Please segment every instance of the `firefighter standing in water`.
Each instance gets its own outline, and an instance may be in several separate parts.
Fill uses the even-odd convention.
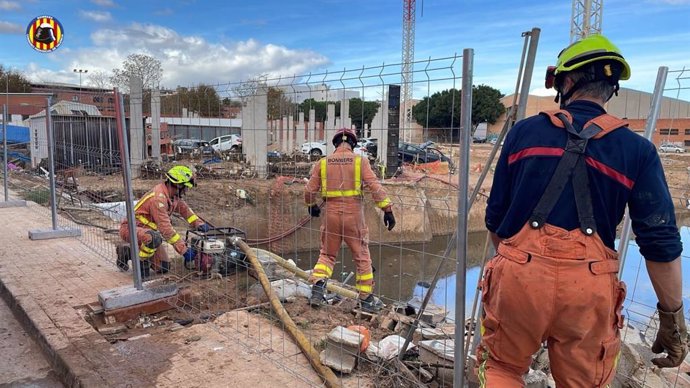
[[[377,312],[383,307],[383,303],[373,295],[374,281],[372,264],[368,244],[368,229],[364,219],[362,198],[363,187],[371,192],[377,207],[384,211],[384,223],[388,230],[392,230],[395,225],[391,202],[371,168],[369,161],[365,158],[354,154],[353,150],[357,143],[357,136],[351,129],[339,129],[331,141],[336,148],[333,154],[320,160],[314,167],[305,190],[305,200],[311,217],[319,217],[321,211],[316,201],[319,192],[326,203],[325,217],[321,226],[321,246],[319,258],[310,278],[312,285],[312,294],[309,302],[311,306],[316,307],[322,303],[326,289],[326,282],[331,277],[337,254],[343,240],[351,250],[356,269],[356,288],[359,293],[359,307],[368,312]]]
[[[208,225],[194,213],[182,198],[187,189],[195,186],[193,171],[185,166],[174,166],[167,172],[165,181],[158,184],[141,198],[134,207],[136,223],[136,234],[139,245],[139,254],[142,277],[149,277],[151,267],[158,273],[168,273],[170,266],[169,259],[165,249],[161,248],[162,242],[165,241],[172,245],[177,253],[183,256],[186,262],[193,261],[195,253],[194,249],[186,247],[185,242],[172,226],[170,218],[174,212],[179,214],[194,228],[205,233],[210,229]],[[126,218],[121,224],[119,234],[124,241],[130,243],[129,228]],[[127,270],[128,266],[127,260],[119,256],[117,264],[120,269]],[[152,258],[153,264],[148,260]]]
[[[657,297],[660,326],[652,348],[653,353],[667,352],[667,356],[651,360],[658,367],[677,367],[687,355],[687,336],[682,303],[681,255],[682,248],[671,198],[655,145],[628,129],[625,121],[607,114],[603,107],[619,88],[618,81],[630,78],[630,68],[617,47],[602,35],[592,35],[565,48],[558,56],[557,66],[547,70],[547,87],[554,86],[562,109],[537,115],[518,122],[508,134],[497,165],[486,213],[486,225],[497,248],[497,254],[487,265],[483,278],[482,295],[484,310],[481,322],[482,340],[477,352],[479,377],[482,387],[521,387],[533,355],[543,342],[547,342],[551,371],[558,388],[607,387],[614,378],[621,347],[619,330],[624,327],[622,310],[626,292],[625,284],[618,280],[619,262],[615,248],[616,229],[628,205],[634,233]]]

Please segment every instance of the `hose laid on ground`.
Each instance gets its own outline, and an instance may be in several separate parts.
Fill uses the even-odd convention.
[[[296,275],[298,277],[304,280],[309,280],[309,274],[305,271],[276,254],[269,251],[257,248],[252,248],[257,252],[264,253],[273,259],[277,264]],[[327,281],[327,290],[337,294],[343,297],[354,299],[358,298],[358,293],[354,291],[338,286]]]
[[[323,365],[320,360],[319,354],[306,337],[299,329],[289,315],[275,294],[261,264],[256,256],[255,251],[251,248],[241,239],[234,236],[231,240],[235,245],[239,246],[246,255],[255,271],[263,289],[268,297],[274,311],[285,327],[287,331],[296,342],[299,347],[305,355],[316,372],[324,382],[328,388],[333,388],[340,387],[340,382],[331,369]]]

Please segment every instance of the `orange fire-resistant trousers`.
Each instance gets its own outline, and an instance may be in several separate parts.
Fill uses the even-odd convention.
[[[151,263],[155,271],[160,268],[162,262],[169,262],[170,260],[164,247],[161,245],[156,249],[151,259]],[[136,234],[139,245],[140,252],[144,249],[146,249],[145,245],[150,244],[152,239],[151,235],[147,233],[150,229],[136,226]],[[122,223],[120,226],[119,234],[123,241],[130,243],[129,239],[129,229],[127,223]],[[140,253],[140,260],[145,260],[147,259],[142,257]]]
[[[369,232],[363,216],[361,199],[352,197],[328,199],[325,208],[325,215],[320,229],[321,233],[321,246],[319,258],[311,277],[312,282],[331,278],[337,255],[343,240],[350,249],[356,269],[356,287],[361,297],[365,297],[373,292],[374,283],[371,258],[368,246],[369,240]]]
[[[487,264],[482,282],[482,298],[484,309],[481,322],[482,340],[477,351],[477,374],[482,387],[499,388],[524,387],[523,376],[528,370],[533,355],[543,342],[547,342],[551,371],[558,388],[575,388],[606,387],[614,378],[620,351],[620,338],[619,329],[623,327],[622,307],[626,292],[625,284],[617,279],[618,263],[616,252],[606,247],[597,235],[586,236],[579,230],[568,231],[548,224],[538,230],[525,225],[517,235],[501,242],[496,256]]]

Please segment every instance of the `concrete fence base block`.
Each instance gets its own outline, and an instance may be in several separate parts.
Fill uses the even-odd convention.
[[[164,284],[154,280],[149,282],[144,282],[142,290],[137,290],[133,285],[125,286],[99,292],[98,297],[102,306],[106,311],[113,310],[136,305],[174,296],[178,293],[178,288],[176,284]]]
[[[31,230],[28,233],[30,240],[41,240],[61,238],[72,237],[77,237],[81,236],[81,229],[61,228],[57,229],[53,229]]]
[[[0,208],[5,208],[22,207],[26,207],[27,205],[25,200],[10,200],[8,201],[0,202]]]

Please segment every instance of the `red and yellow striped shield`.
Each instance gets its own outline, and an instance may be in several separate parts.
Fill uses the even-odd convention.
[[[62,43],[64,36],[64,30],[62,24],[55,18],[51,16],[39,16],[32,20],[27,27],[26,34],[30,45],[36,50],[42,52],[50,52],[56,50]]]

